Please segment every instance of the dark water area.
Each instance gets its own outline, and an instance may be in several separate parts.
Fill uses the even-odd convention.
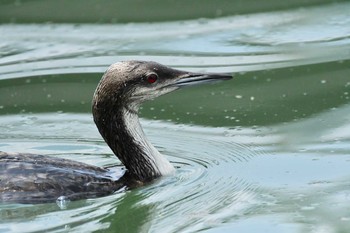
[[[228,1],[224,0],[216,1],[204,0],[199,3],[195,1],[177,0],[179,1],[167,0],[162,1],[156,0],[144,1],[134,0],[130,1],[126,0],[111,1],[107,0],[96,1],[86,0],[65,0],[61,1],[47,0],[26,1],[16,0],[6,0],[2,2],[0,12],[0,23],[45,23],[49,22],[58,23],[117,23],[140,22],[155,22],[196,19],[201,18],[213,18],[229,16],[233,15],[275,11],[333,3],[338,3],[343,1],[315,0],[300,0],[288,1],[268,0],[263,2],[251,0],[245,0]]]
[[[35,153],[80,161],[100,166],[122,165],[106,145],[94,125],[91,114],[91,98],[98,82],[109,65],[122,60],[151,60],[176,68],[191,71],[232,73],[234,78],[230,81],[184,89],[143,104],[140,114],[145,133],[158,150],[167,157],[176,168],[176,174],[162,178],[149,185],[133,190],[122,190],[108,197],[60,203],[34,205],[0,204],[0,232],[245,232],[349,232],[350,164],[350,5],[348,1],[225,1],[118,1],[17,1],[1,1],[0,9],[0,151]]]

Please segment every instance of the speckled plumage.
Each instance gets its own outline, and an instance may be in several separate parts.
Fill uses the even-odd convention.
[[[115,181],[107,169],[102,168],[66,159],[57,158],[48,156],[29,154],[11,154],[0,151],[0,202],[35,203],[52,202],[61,196],[65,196],[71,200],[75,200],[83,198],[89,198],[103,196],[111,194],[127,184],[122,180]]]

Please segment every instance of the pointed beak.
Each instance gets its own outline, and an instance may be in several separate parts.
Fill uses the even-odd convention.
[[[187,73],[187,74],[183,76],[172,85],[179,87],[189,86],[207,83],[211,83],[220,81],[232,79],[232,74],[208,73],[207,74],[203,73],[204,74],[198,73]]]

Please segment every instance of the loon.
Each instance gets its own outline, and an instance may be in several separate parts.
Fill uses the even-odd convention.
[[[100,197],[112,194],[123,188],[130,188],[143,185],[161,176],[173,174],[175,170],[173,166],[146,138],[139,121],[138,114],[139,106],[144,102],[186,86],[222,80],[232,79],[232,74],[206,73],[196,73],[183,71],[167,67],[155,62],[134,60],[118,62],[111,65],[103,75],[94,93],[92,103],[92,112],[94,121],[101,135],[113,152],[125,166],[125,173],[116,179],[112,176],[113,170],[67,159],[33,154],[13,153],[0,152],[0,202],[25,203],[39,203],[54,202],[60,197],[65,197],[72,200]]]

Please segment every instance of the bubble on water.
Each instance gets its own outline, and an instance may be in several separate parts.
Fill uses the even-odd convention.
[[[242,99],[243,96],[241,95],[235,95],[235,98],[240,99]]]
[[[233,116],[225,116],[225,119],[229,119],[232,120],[237,119]]]
[[[68,205],[70,202],[69,198],[65,196],[61,196],[56,199],[56,203],[60,209],[66,209]]]
[[[324,84],[328,82],[325,80],[321,80],[321,84]]]

